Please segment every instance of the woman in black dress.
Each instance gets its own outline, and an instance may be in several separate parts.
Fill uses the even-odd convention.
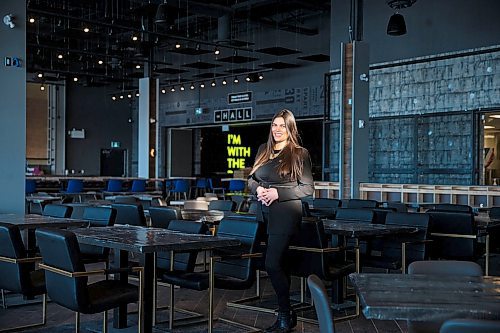
[[[267,224],[267,230],[268,236],[265,266],[278,300],[278,316],[276,322],[270,327],[264,332],[286,333],[291,331],[296,325],[297,317],[290,305],[290,274],[286,266],[286,253],[292,237],[298,233],[302,217],[302,204],[300,199],[313,194],[314,188],[309,152],[299,145],[299,137],[295,120],[292,112],[286,109],[280,111],[273,117],[268,139],[266,144],[261,145],[258,151],[254,165],[249,177],[248,186],[261,204],[263,221]]]

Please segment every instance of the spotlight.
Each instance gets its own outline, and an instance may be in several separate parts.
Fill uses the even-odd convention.
[[[166,89],[164,88],[162,88],[161,91],[164,95],[166,93]]]
[[[211,86],[214,87],[216,86],[216,83],[214,79],[211,83]]]
[[[132,39],[133,41],[137,41],[138,40],[138,36],[136,35],[132,35]]]
[[[73,81],[76,82],[78,82],[78,77],[73,77]]]
[[[139,65],[138,63],[135,67],[136,69],[140,69],[141,67],[140,63]]]
[[[244,79],[248,82],[252,81],[251,80],[250,76],[249,75]]]
[[[165,23],[167,22],[168,14],[167,16],[168,11],[167,4],[165,0],[164,3],[159,5],[155,16],[155,22],[156,24]]]
[[[217,47],[215,47],[214,52],[215,55],[219,55],[220,53],[220,49]]]
[[[124,95],[120,95],[119,97],[120,99],[124,99]]]
[[[180,88],[181,91],[184,91],[185,89],[184,85],[181,85]]]
[[[227,85],[227,83],[226,79],[223,79],[222,82],[223,85]]]
[[[261,73],[258,74],[258,79],[261,80],[264,78],[263,74]]]
[[[58,54],[57,58],[59,59],[63,59],[63,54]]]
[[[195,88],[194,84],[191,84],[190,87],[191,90],[194,90]]]
[[[43,76],[43,74],[44,73],[41,72],[37,73],[37,77],[40,78],[44,77]]]
[[[140,96],[140,93],[137,91],[136,90],[135,96],[138,97]]]
[[[204,82],[201,82],[200,84],[200,88],[205,88],[205,86]]]
[[[127,98],[130,98],[128,99],[132,98],[132,94],[130,93],[128,93],[127,96]]]
[[[116,99],[117,99],[115,95],[114,95],[110,98],[114,101],[116,101]]]
[[[40,87],[41,92],[42,91],[45,91],[45,86],[42,84]]]
[[[87,27],[84,27],[83,31],[86,33],[87,33],[91,30]]]
[[[387,28],[387,34],[393,36],[398,36],[406,34],[407,32],[406,26],[404,18],[401,14],[397,13],[396,13],[390,17]]]
[[[178,49],[182,46],[181,45],[178,41],[175,45],[175,48]]]
[[[29,23],[33,23],[31,24],[35,23],[35,18],[34,17],[30,17],[29,19]]]
[[[172,88],[170,90],[171,92],[175,92],[175,88],[173,85]]]
[[[103,64],[103,60],[98,60],[98,64],[101,65]]]
[[[236,76],[233,81],[235,83],[239,83],[239,80],[237,76]]]

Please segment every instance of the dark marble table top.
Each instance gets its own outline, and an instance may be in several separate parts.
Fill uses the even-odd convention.
[[[14,214],[0,214],[0,222],[17,225],[21,229],[34,229],[42,227],[50,227],[63,228],[72,226],[76,227],[87,226],[89,223],[89,221],[80,219],[58,218],[33,214],[20,215]]]
[[[378,274],[368,273],[364,274],[352,273],[350,278],[360,299],[365,317],[369,319],[426,321],[441,320],[456,318],[500,319],[500,277],[483,277],[399,274]]]
[[[122,225],[108,227],[95,227],[74,230],[79,242],[85,244],[102,246],[116,249],[139,253],[149,253],[161,251],[167,251],[208,250],[218,248],[236,246],[240,245],[240,241],[236,239],[207,235],[189,234],[158,228],[151,228]]]
[[[404,234],[411,233],[417,231],[418,229],[413,227],[394,225],[375,224],[364,222],[347,221],[337,220],[331,220],[325,219],[323,222],[325,233],[341,235],[354,238],[369,237],[381,236],[385,235]]]

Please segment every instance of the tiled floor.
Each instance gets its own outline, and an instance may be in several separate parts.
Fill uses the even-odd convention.
[[[272,314],[226,307],[226,302],[244,297],[252,296],[255,292],[255,288],[244,291],[233,291],[215,290],[215,315],[254,327],[263,329],[272,324],[275,318]],[[407,331],[405,322],[367,320],[362,315],[355,319],[336,323],[336,331],[340,333],[383,332],[394,333]],[[42,332],[53,333],[74,332],[74,313],[54,303],[49,303],[47,324],[42,328],[30,330],[29,332]],[[36,304],[4,309],[0,308],[0,329],[19,324],[37,321],[41,314],[41,304]],[[206,314],[208,307],[208,293],[181,289],[176,289],[176,307],[187,309]],[[101,331],[101,314],[96,315],[81,315],[82,331]],[[299,322],[294,331],[306,333],[319,332],[318,325]],[[214,331],[233,333],[246,331],[238,327],[217,322]],[[174,331],[191,333],[200,332],[206,332],[206,327],[203,323],[197,326],[181,327]],[[168,287],[159,287],[159,304],[166,304],[168,297]],[[492,262],[492,275],[500,275],[499,255],[494,255]],[[264,296],[272,296],[272,290],[267,278],[262,278],[262,288]],[[124,330],[116,330],[116,332],[136,332],[136,316],[131,314],[130,319],[131,328]],[[166,320],[168,313],[164,310],[159,312],[158,317],[160,321]],[[167,324],[158,324],[156,332],[161,332],[167,329]],[[8,299],[10,303],[20,299],[10,294]],[[298,280],[294,280],[294,290],[298,290]],[[110,319],[113,312],[109,312]]]

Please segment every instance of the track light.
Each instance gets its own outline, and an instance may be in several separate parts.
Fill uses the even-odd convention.
[[[73,81],[76,82],[78,82],[78,77],[73,77]]]
[[[91,30],[87,27],[84,27],[83,30],[86,34],[87,33]]]
[[[114,101],[116,101],[116,99],[117,99],[115,95],[114,95],[110,98]]]
[[[248,82],[252,81],[251,80],[250,76],[248,74],[247,77],[244,79]]]
[[[259,73],[258,75],[258,79],[261,80],[263,80],[264,77],[262,73]]]
[[[40,87],[41,92],[42,91],[45,91],[45,86],[42,84]]]
[[[220,53],[220,49],[217,47],[215,47],[214,52],[215,55],[219,55]]]
[[[132,98],[132,94],[130,93],[128,93],[127,96],[127,98],[131,99]]]
[[[165,94],[166,93],[166,89],[164,88],[162,88],[161,91],[162,94]]]
[[[181,85],[180,88],[181,91],[184,91],[185,89],[184,85]]]
[[[175,88],[173,85],[172,88],[170,90],[171,92],[175,92]]]
[[[211,83],[211,86],[214,87],[216,86],[216,83],[214,79]]]
[[[205,88],[205,86],[204,82],[201,82],[200,84],[200,88]]]
[[[227,83],[226,79],[223,79],[222,82],[223,85],[227,85]]]
[[[401,14],[397,13],[394,13],[390,18],[387,28],[387,34],[393,36],[398,36],[406,34],[407,32],[406,26],[404,18]]]
[[[237,84],[238,82],[239,84],[239,80],[237,76],[236,76],[233,81],[233,82]]]
[[[137,97],[141,96],[140,95],[139,91],[136,91],[135,96]]]
[[[124,99],[124,95],[122,93],[119,97],[120,99]]]
[[[194,90],[195,88],[194,84],[191,84],[190,87],[191,90]]]

